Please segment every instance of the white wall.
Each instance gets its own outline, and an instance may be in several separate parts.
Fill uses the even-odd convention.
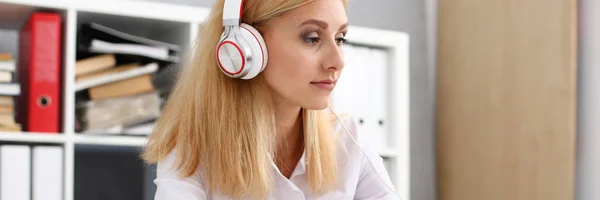
[[[576,200],[600,200],[600,1],[596,0],[580,0],[579,11],[580,20],[579,37],[579,44],[578,85],[578,139],[577,152]]]

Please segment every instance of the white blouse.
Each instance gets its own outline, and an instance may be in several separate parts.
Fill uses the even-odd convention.
[[[268,200],[283,199],[289,200],[360,199],[367,199],[372,200],[376,199],[395,200],[399,199],[393,191],[394,187],[384,166],[383,160],[368,144],[365,138],[366,134],[360,133],[356,122],[353,118],[347,117],[341,117],[346,127],[360,145],[360,146],[366,154],[366,158],[348,135],[339,131],[344,131],[340,124],[336,123],[334,129],[336,133],[340,133],[338,149],[338,162],[340,177],[340,181],[336,190],[320,196],[312,193],[305,173],[306,163],[304,153],[299,161],[290,178],[288,179],[282,175],[274,163],[272,162],[275,181],[275,190]],[[197,173],[187,178],[179,178],[178,172],[170,169],[174,162],[175,155],[172,152],[168,157],[158,162],[157,169],[157,178],[153,181],[157,186],[157,190],[155,196],[155,200],[205,200],[210,199],[219,200],[230,199],[222,196],[209,196],[207,190],[200,180],[201,174]],[[372,161],[375,169],[366,161],[367,156]],[[377,174],[382,177],[380,179]]]

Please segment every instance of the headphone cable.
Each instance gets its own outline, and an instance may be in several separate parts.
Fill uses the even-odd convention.
[[[334,115],[344,130],[351,139],[356,146],[367,160],[369,164],[374,171],[377,176],[387,188],[388,189],[395,195],[400,199],[403,200],[403,198],[398,195],[393,188],[390,187],[386,182],[380,175],[377,171],[376,168],[372,162],[360,146],[359,144],[345,126],[337,114],[331,107],[332,106],[327,106]]]

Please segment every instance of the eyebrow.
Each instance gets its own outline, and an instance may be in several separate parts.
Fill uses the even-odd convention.
[[[327,29],[328,25],[326,22],[320,20],[314,19],[310,19],[303,22],[298,26],[300,27],[304,25],[311,24],[312,24],[316,25],[324,29]],[[348,25],[348,23],[347,22],[340,26],[339,30],[346,28]]]

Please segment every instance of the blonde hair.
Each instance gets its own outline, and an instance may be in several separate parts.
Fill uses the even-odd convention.
[[[276,132],[275,112],[269,88],[261,74],[250,80],[233,79],[226,76],[220,71],[216,63],[215,48],[223,29],[222,24],[223,0],[217,0],[209,16],[203,25],[198,36],[194,54],[189,64],[183,68],[155,127],[142,154],[142,158],[148,163],[157,163],[172,152],[176,154],[175,168],[181,171],[181,177],[188,177],[200,169],[204,185],[211,194],[225,195],[235,198],[251,197],[261,199],[266,198],[273,189],[273,183],[271,158],[278,159],[275,151],[279,137]],[[335,152],[336,140],[331,128],[331,118],[326,111],[302,109],[302,116],[307,166],[306,173],[313,192],[324,193],[335,188],[337,184],[337,170]],[[255,26],[260,32],[268,27],[269,22],[291,10],[309,3],[312,0],[245,0],[242,22]]]

